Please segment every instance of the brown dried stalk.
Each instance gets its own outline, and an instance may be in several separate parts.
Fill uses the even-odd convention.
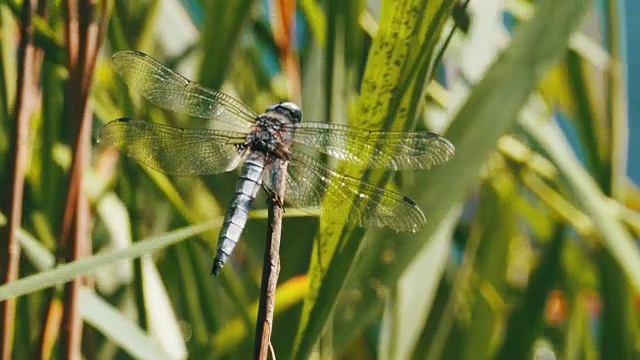
[[[19,266],[20,248],[15,236],[21,224],[25,170],[29,124],[33,106],[35,102],[34,90],[35,66],[35,49],[33,43],[32,14],[35,9],[35,0],[24,0],[20,23],[20,42],[18,50],[18,79],[15,112],[14,135],[9,137],[10,143],[8,154],[8,176],[10,180],[9,192],[0,200],[0,208],[7,218],[7,223],[5,227],[0,227],[0,249],[6,252],[7,256],[0,261],[0,271],[3,275],[3,283],[8,283],[17,279]],[[12,352],[12,338],[15,315],[15,298],[3,302],[0,307],[0,319],[1,333],[0,344],[0,356],[4,359],[10,359]]]
[[[95,0],[67,0],[65,4],[65,37],[69,71],[69,104],[71,122],[73,155],[66,201],[61,229],[58,262],[70,262],[87,255],[90,250],[89,235],[89,223],[90,211],[87,197],[83,190],[83,173],[88,166],[91,144],[91,129],[92,111],[89,99],[89,93],[98,52],[102,42],[108,20],[110,1],[102,1],[99,13],[100,24],[95,19],[96,4]],[[82,324],[79,309],[79,294],[81,279],[77,278],[65,285],[64,311],[62,321],[61,346],[62,358],[76,358],[80,355]],[[43,338],[42,349],[49,348]],[[50,306],[50,311],[53,311],[53,301]]]
[[[275,167],[278,175],[275,183],[275,193],[269,200],[268,229],[265,248],[265,255],[263,263],[263,268],[261,290],[254,345],[254,359],[266,360],[270,347],[270,342],[275,304],[276,290],[278,278],[280,270],[280,261],[279,252],[282,226],[283,212],[283,205],[286,181],[287,161],[279,160],[273,165]]]

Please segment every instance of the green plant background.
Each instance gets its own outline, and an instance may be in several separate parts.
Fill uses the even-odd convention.
[[[395,187],[418,202],[429,220],[425,229],[415,234],[397,234],[384,230],[350,228],[328,211],[319,219],[291,208],[286,210],[281,252],[282,267],[277,297],[272,344],[278,358],[411,359],[525,359],[551,352],[564,359],[630,359],[638,356],[636,290],[640,289],[640,256],[632,240],[640,233],[638,192],[618,165],[628,156],[623,138],[616,132],[627,121],[616,108],[620,103],[616,48],[604,49],[588,37],[584,19],[613,16],[592,8],[587,0],[508,1],[497,13],[509,15],[510,31],[483,6],[471,6],[471,26],[444,41],[451,28],[455,1],[386,0],[382,2],[298,0],[295,53],[300,62],[301,102],[305,119],[343,123],[370,129],[431,129],[445,135],[457,148],[454,160],[430,170],[395,174],[368,172],[337,163],[339,170],[381,186]],[[237,178],[237,173],[198,178],[167,177],[97,144],[92,151],[92,165],[85,175],[91,206],[92,257],[54,267],[65,182],[72,157],[63,104],[67,76],[60,6],[51,5],[48,20],[34,21],[35,44],[44,50],[38,107],[32,119],[22,229],[17,233],[22,249],[19,281],[0,286],[0,300],[18,297],[13,350],[14,358],[33,358],[43,329],[49,291],[81,274],[93,280],[81,290],[80,310],[84,321],[82,351],[85,358],[251,358],[267,213],[259,199],[240,244],[221,277],[208,276],[219,228]],[[209,87],[225,91],[258,110],[293,96],[289,80],[282,70],[266,2],[243,0],[164,1],[115,1],[92,87],[94,135],[105,122],[124,116],[187,127],[205,127],[207,122],[161,111],[128,90],[109,66],[109,55],[121,49],[139,49]],[[5,171],[15,97],[16,29],[20,1],[0,2],[2,112],[0,118],[0,171]],[[552,117],[570,123],[577,134],[568,140]],[[580,148],[578,159],[570,147]]]

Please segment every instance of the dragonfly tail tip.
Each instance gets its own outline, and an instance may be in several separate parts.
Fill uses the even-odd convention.
[[[221,271],[224,264],[223,262],[216,258],[212,266],[211,273],[212,275],[217,276],[220,272]]]

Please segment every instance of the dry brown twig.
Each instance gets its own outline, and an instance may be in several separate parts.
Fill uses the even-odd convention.
[[[288,161],[279,160],[273,166],[278,167],[275,192],[270,200],[269,206],[268,229],[263,268],[259,309],[256,326],[256,332],[254,346],[254,359],[266,360],[270,349],[273,359],[275,359],[275,353],[270,341],[273,327],[273,320],[275,305],[277,283],[280,269],[280,260],[279,253],[283,215],[284,211],[283,207]],[[275,1],[274,18],[271,23],[274,37],[281,55],[280,60],[283,69],[288,80],[288,90],[291,94],[290,98],[299,103],[301,95],[301,89],[299,65],[295,55],[293,40],[293,28],[295,16],[295,1],[289,0]]]
[[[283,203],[286,181],[286,174],[288,162],[283,160],[278,160],[272,165],[276,168],[277,174],[277,178],[275,184],[274,194],[270,197],[269,202],[268,230],[266,239],[261,288],[261,293],[256,328],[256,332],[254,346],[254,359],[266,359],[269,352],[271,335],[273,323],[277,283],[280,269],[280,261],[279,252],[281,236],[283,214],[284,212]]]

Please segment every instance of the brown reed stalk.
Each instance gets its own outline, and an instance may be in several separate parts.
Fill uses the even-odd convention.
[[[68,0],[64,2],[65,22],[65,40],[68,60],[69,78],[68,96],[72,136],[71,144],[73,155],[67,194],[59,240],[58,262],[70,262],[87,255],[91,247],[89,239],[89,224],[90,212],[88,200],[83,188],[83,179],[85,170],[88,166],[91,144],[91,132],[92,110],[89,96],[97,55],[103,40],[111,5],[111,1],[102,1],[100,9],[97,9],[96,0]],[[79,292],[82,279],[78,278],[64,285],[64,307],[61,326],[61,344],[60,349],[62,358],[78,358],[80,354],[82,326],[79,308]],[[41,350],[50,348],[44,335],[41,341]],[[55,300],[50,303],[50,313],[55,307]],[[97,21],[95,13],[100,14]]]
[[[0,271],[3,275],[3,283],[8,283],[17,279],[19,266],[20,248],[15,235],[21,224],[26,161],[29,124],[35,102],[34,88],[37,72],[34,67],[36,54],[33,39],[32,16],[35,9],[35,0],[24,0],[20,22],[20,40],[18,50],[18,66],[17,89],[15,104],[15,122],[9,138],[10,143],[7,155],[8,162],[7,167],[10,182],[9,191],[0,199],[0,209],[7,217],[7,225],[0,228],[0,249],[6,253],[6,257],[0,258]],[[0,356],[4,359],[10,359],[12,355],[16,299],[11,299],[3,302],[0,306]]]

